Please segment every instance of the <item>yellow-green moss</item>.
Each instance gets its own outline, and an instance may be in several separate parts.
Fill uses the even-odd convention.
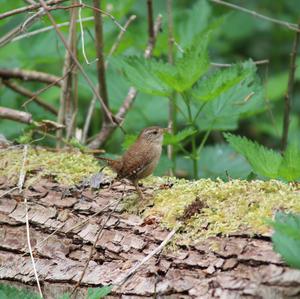
[[[66,151],[58,152],[54,152],[43,149],[36,149],[29,148],[25,168],[27,173],[26,180],[26,186],[33,184],[38,178],[51,176],[55,178],[56,181],[64,185],[73,185],[80,182],[84,178],[98,171],[100,167],[98,162],[90,155],[84,154],[76,150],[65,152]],[[18,148],[16,149],[10,149],[0,152],[0,159],[1,163],[0,168],[0,176],[6,176],[11,182],[17,182],[18,179],[23,158],[23,149]]]
[[[269,229],[265,222],[265,219],[272,217],[276,210],[284,210],[290,212],[300,212],[300,190],[296,187],[273,180],[269,181],[253,181],[233,180],[226,183],[220,180],[214,181],[206,179],[196,181],[176,180],[172,189],[157,191],[154,200],[154,206],[145,211],[145,216],[156,216],[160,218],[162,225],[172,228],[178,220],[183,214],[187,206],[191,204],[197,198],[204,203],[204,207],[200,212],[192,217],[185,225],[183,239],[187,241],[198,238],[205,238],[219,234],[226,235],[237,232],[246,232],[252,234],[266,233]]]

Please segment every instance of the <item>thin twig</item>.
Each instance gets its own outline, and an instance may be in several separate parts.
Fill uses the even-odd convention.
[[[235,64],[229,63],[217,63],[211,62],[210,64],[215,67],[222,67],[220,68],[224,67],[224,68],[233,66]],[[254,64],[258,65],[269,64],[269,60],[268,59],[264,59],[264,60],[253,61]]]
[[[90,103],[87,114],[86,116],[84,125],[81,139],[81,143],[84,144],[86,143],[88,133],[92,117],[96,103],[96,98],[94,95]]]
[[[5,85],[16,92],[26,97],[30,98],[38,105],[42,107],[50,112],[55,115],[57,115],[58,111],[57,109],[50,104],[47,103],[40,98],[36,96],[36,94],[25,88],[19,85],[14,83],[9,80],[2,80],[3,84]],[[25,106],[28,102],[27,100],[22,106]]]
[[[153,4],[152,0],[147,0],[147,12],[148,30],[148,34],[149,44],[154,42],[154,29],[153,12]]]
[[[6,79],[17,78],[15,79],[20,79],[26,81],[36,81],[46,83],[54,83],[54,85],[58,86],[62,85],[60,83],[61,78],[58,77],[54,75],[42,72],[36,71],[27,70],[19,69],[0,69],[0,78]]]
[[[3,192],[3,193],[0,194],[0,198],[1,198],[10,193],[17,189],[18,189],[17,185],[16,187],[14,187],[8,190]]]
[[[288,135],[290,119],[290,113],[292,101],[293,90],[295,78],[296,64],[297,54],[300,38],[300,31],[298,31],[295,35],[292,50],[290,55],[289,76],[287,90],[284,100],[284,107],[283,126],[281,144],[281,151],[284,152],[287,146],[288,139]],[[299,22],[299,27],[297,28],[300,28],[300,24]]]
[[[105,104],[102,99],[97,90],[88,76],[72,51],[68,46],[68,45],[63,35],[57,26],[57,25],[54,19],[48,10],[48,6],[46,4],[44,0],[39,0],[41,4],[46,11],[46,13],[50,21],[55,28],[56,31],[59,37],[70,54],[75,63],[93,92],[102,105],[103,109],[111,123],[116,125],[117,126],[120,124],[115,123],[113,116],[109,110],[105,105]]]
[[[92,6],[82,3],[83,8],[84,7],[89,8],[95,11],[99,12],[104,15],[108,16],[116,25],[121,31],[125,31],[125,28],[116,20],[114,16],[107,12],[101,9],[100,9],[97,7]]]
[[[127,21],[126,22],[124,26],[125,31],[120,31],[118,36],[116,40],[112,46],[107,56],[105,63],[105,68],[107,68],[109,63],[109,59],[118,48],[119,45],[124,35],[128,28],[131,23],[132,22],[136,19],[136,15],[131,15]]]
[[[82,5],[79,9],[79,21],[81,37],[82,51],[83,56],[85,61],[88,65],[97,61],[97,58],[91,62],[88,60],[85,49],[85,35],[82,23],[82,14],[81,16],[82,10]],[[80,4],[82,4],[82,0],[79,0]],[[94,21],[94,16],[93,19]]]
[[[25,31],[42,17],[45,13],[43,9],[41,9],[33,15],[28,18],[20,25],[13,29],[2,37],[0,39],[0,47],[2,47],[9,43],[12,39],[16,37],[21,33],[25,32]]]
[[[26,38],[42,33],[50,31],[56,28],[53,26],[49,26],[29,32],[18,36],[12,39],[11,42],[13,42]],[[85,17],[87,18],[83,18],[80,20],[76,20],[76,23],[80,23],[81,20],[82,24],[84,22],[92,21],[95,19],[92,17]],[[70,22],[63,22],[63,23],[56,24],[58,28],[70,26]]]
[[[4,19],[4,18],[12,16],[17,14],[24,13],[29,11],[33,11],[38,9],[42,6],[41,5],[36,3],[25,7],[21,7],[13,10],[8,11],[4,13],[0,14],[0,20]],[[47,1],[47,5],[53,5],[60,4],[60,3],[68,1],[69,0],[49,0],[51,1]]]
[[[109,124],[111,125],[102,127],[100,133],[98,133],[93,141],[88,144],[89,147],[93,149],[99,148],[107,139],[113,132],[115,130],[117,126],[114,124]],[[127,95],[124,100],[122,105],[119,109],[115,117],[118,120],[122,120],[125,116],[132,105],[137,94],[137,90],[133,87],[130,87]],[[148,43],[148,44],[144,52],[144,56],[145,58],[149,58],[152,54],[155,45],[155,41],[158,34],[160,30],[162,21],[162,16],[160,15],[159,14],[156,20],[154,28],[155,38],[154,43]]]
[[[26,112],[13,109],[4,107],[0,107],[0,118],[5,119],[7,119],[23,123],[27,124],[31,124],[32,122],[32,116],[31,114]]]
[[[101,226],[97,234],[92,247],[91,247],[89,256],[86,263],[84,268],[78,281],[72,291],[71,294],[72,295],[80,285],[83,278],[88,267],[90,261],[94,253],[95,248],[99,238],[106,224],[109,220],[112,214],[114,213],[122,199],[123,199],[125,192],[125,187],[122,194],[122,195],[118,201],[117,202],[114,208],[111,210],[106,219]]]
[[[30,235],[29,225],[28,212],[27,199],[25,196],[24,200],[25,208],[25,214],[26,230],[27,242],[30,255],[33,268],[35,277],[37,284],[40,296],[43,298],[43,294],[42,293],[38,276],[34,259],[31,246]]]
[[[34,272],[39,292],[41,297],[43,298],[43,295],[41,289],[37,272],[33,255],[31,246],[30,237],[29,222],[28,213],[27,198],[25,197],[24,196],[25,213],[26,231],[28,247]],[[23,150],[22,165],[21,165],[19,177],[18,184],[19,193],[23,192],[22,191],[26,175],[26,169],[25,167],[27,159],[28,151],[28,145],[25,145]]]
[[[109,108],[109,102],[107,89],[106,78],[105,66],[104,57],[104,45],[103,30],[102,17],[102,13],[98,13],[101,9],[98,10],[94,10],[94,15],[95,23],[94,21],[95,39],[95,43],[97,58],[97,70],[98,84],[99,92],[107,108]],[[102,126],[105,126],[109,124],[109,120],[103,110],[102,112]],[[101,8],[101,0],[93,0],[93,4],[95,8]]]
[[[116,287],[113,289],[115,290],[125,283],[128,279],[131,276],[137,272],[141,266],[149,261],[152,257],[160,252],[169,242],[173,237],[179,228],[181,226],[176,226],[167,236],[159,246],[157,247],[151,252],[141,261],[127,272],[124,277],[119,278],[114,284]]]
[[[112,46],[107,56],[105,63],[106,70],[109,64],[109,59],[117,49],[124,35],[132,21],[136,20],[136,15],[132,15],[127,21],[124,26],[125,31],[120,31],[115,42]],[[84,145],[86,143],[88,131],[90,126],[91,119],[95,108],[96,101],[96,97],[94,96],[91,101],[88,110],[83,129],[82,138],[81,136],[81,141]]]
[[[72,110],[71,103],[72,92],[73,78],[73,74],[71,70],[73,69],[73,62],[72,55],[76,58],[76,51],[75,47],[76,43],[76,29],[77,9],[73,9],[70,16],[70,24],[67,45],[63,69],[63,75],[64,79],[62,83],[62,87],[60,97],[60,104],[59,111],[57,119],[57,122],[61,124],[65,124],[67,128],[67,131],[69,131],[70,123],[70,116],[72,113],[71,108]],[[56,134],[58,138],[62,138],[63,131],[59,130]]]
[[[212,2],[226,6],[237,10],[242,11],[246,13],[250,14],[255,17],[260,18],[273,23],[284,26],[294,31],[300,32],[298,31],[300,31],[297,25],[298,24],[291,23],[266,16],[256,12],[257,11],[250,10],[240,6],[224,1],[220,0],[209,0]]]
[[[168,62],[171,64],[175,63],[174,62],[174,32],[173,11],[172,7],[173,3],[172,0],[167,0],[167,7],[168,29]],[[175,101],[175,95],[176,94],[172,93],[169,98],[168,113],[168,123],[169,133],[173,134],[175,133],[176,121],[176,109],[174,101]],[[169,175],[172,176],[174,175],[176,159],[174,152],[173,145],[168,145],[167,150],[167,154],[170,161],[172,161],[172,166],[169,170]]]

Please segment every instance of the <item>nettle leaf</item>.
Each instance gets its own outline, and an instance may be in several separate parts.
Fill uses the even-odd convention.
[[[164,136],[164,145],[176,145],[181,142],[185,139],[197,133],[197,130],[190,127],[188,128],[183,130],[174,135],[167,133]]]
[[[289,214],[278,212],[275,217],[275,221],[269,222],[271,226],[275,229],[272,239],[275,251],[279,253],[288,264],[293,267],[300,269],[300,254],[299,256],[300,248],[300,215],[293,214]]]
[[[148,60],[143,58],[137,57],[128,57],[123,60],[114,60],[118,61],[118,65],[122,67],[126,77],[139,91],[152,95],[164,96],[168,96],[172,93],[172,89],[166,84],[160,80],[158,76],[154,72],[154,70],[161,69],[164,64],[153,60]]]
[[[296,144],[289,144],[283,156],[283,158],[281,164],[279,168],[279,176],[287,180],[288,181],[292,181],[299,180],[300,178],[300,149],[298,145]]]
[[[282,161],[282,158],[280,154],[264,147],[256,143],[251,141],[244,137],[236,136],[232,134],[226,133],[224,135],[226,139],[233,148],[238,152],[243,155],[252,167],[254,172],[260,175],[270,178],[278,178],[278,172],[280,165]]]
[[[180,93],[192,87],[197,80],[208,70],[209,66],[209,61],[207,49],[208,39],[208,35],[207,33],[203,35],[202,34],[200,39],[196,39],[193,45],[189,49],[185,50],[182,57],[176,60],[174,65],[165,64],[163,68],[157,69],[156,73],[160,79],[170,87]]]
[[[264,105],[263,98],[263,89],[256,74],[256,67],[252,62],[248,62],[241,65],[241,71],[233,70],[231,74],[230,70],[223,74],[224,76],[216,74],[214,79],[209,80],[209,86],[205,86],[206,82],[201,84],[205,87],[202,95],[200,90],[196,91],[196,98],[198,95],[198,99],[204,98],[207,102],[199,116],[199,127],[203,130],[229,130],[236,129],[240,118],[256,113],[262,110]],[[210,87],[212,91],[212,96],[208,93],[207,93]]]
[[[182,47],[186,47],[190,46],[196,34],[204,30],[208,25],[211,20],[211,7],[206,0],[199,0],[189,9],[183,12],[181,7],[180,12],[182,16],[178,21],[181,22],[179,26],[177,26],[179,38],[179,42]]]
[[[244,68],[240,65],[236,65],[229,68],[224,69],[220,69],[201,79],[193,90],[192,93],[194,98],[202,102],[206,102],[212,100],[216,98],[239,83],[246,78],[246,76],[250,75],[250,71],[249,68]]]

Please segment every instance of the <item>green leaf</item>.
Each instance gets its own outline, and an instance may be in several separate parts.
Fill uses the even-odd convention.
[[[197,130],[194,129],[190,127],[181,131],[174,135],[167,133],[164,136],[164,145],[176,145],[181,142],[185,139],[197,133]]]
[[[300,149],[298,145],[294,143],[289,145],[288,146],[283,156],[283,158],[281,164],[279,168],[279,176],[289,181],[294,181],[300,179]]]
[[[196,34],[204,30],[207,26],[211,20],[211,7],[206,0],[198,0],[193,6],[193,7],[187,10],[182,13],[182,18],[179,19],[180,24],[174,29],[178,29],[179,42],[182,47],[188,47],[191,45]]]
[[[208,70],[209,66],[209,61],[207,49],[208,39],[208,33],[202,35],[199,39],[196,39],[192,46],[188,49],[184,51],[183,56],[175,61],[175,66],[166,64],[162,67],[156,68],[156,73],[159,78],[170,87],[180,93],[185,91],[192,87],[197,80]]]
[[[278,178],[278,172],[280,164],[281,164],[282,158],[280,154],[264,147],[243,137],[233,135],[233,134],[226,133],[224,135],[226,139],[233,148],[238,152],[243,155],[252,167],[254,172],[260,175],[270,178]]]
[[[275,251],[279,253],[288,264],[293,267],[300,269],[300,253],[299,255],[300,249],[300,215],[293,214],[289,214],[278,212],[275,217],[275,222],[269,222],[271,226],[275,229],[272,239]]]
[[[164,96],[168,96],[172,93],[172,89],[166,84],[160,80],[155,72],[165,66],[163,63],[152,60],[147,60],[143,58],[137,57],[128,57],[122,60],[118,59],[112,59],[113,64],[117,64],[122,67],[126,77],[136,88],[142,92],[152,95]]]
[[[236,65],[229,68],[224,69],[220,69],[201,79],[197,85],[193,90],[193,97],[201,102],[205,102],[216,99],[220,95],[233,87],[250,75],[250,68],[244,68],[240,65]]]
[[[247,62],[242,65],[241,77],[246,77],[235,85],[233,79],[226,87],[226,81],[221,75],[215,86],[214,91],[217,96],[214,98],[209,100],[199,115],[198,127],[203,131],[210,130],[232,130],[237,128],[238,120],[242,118],[261,111],[264,104],[263,99],[263,90],[256,73],[256,66],[251,62]],[[235,76],[231,75],[227,77],[232,78]],[[234,86],[230,88],[231,83]],[[214,85],[212,81],[210,85]],[[216,75],[217,80],[219,76]]]
[[[88,290],[88,294],[87,299],[98,299],[103,298],[109,294],[112,290],[113,286],[111,285],[107,285],[109,286],[104,286],[100,288],[89,288]]]
[[[232,178],[246,178],[251,171],[251,167],[243,157],[232,150],[229,145],[225,144],[218,144],[214,146],[207,146],[203,148],[199,162],[199,176],[201,177],[210,178],[214,179],[219,177],[224,180],[228,179],[227,174]],[[212,161],[219,161],[216,163],[212,163]]]

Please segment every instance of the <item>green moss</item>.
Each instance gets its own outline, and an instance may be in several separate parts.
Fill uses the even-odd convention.
[[[33,184],[38,179],[42,177],[54,177],[55,180],[61,184],[70,186],[79,183],[84,178],[100,170],[99,162],[90,155],[84,154],[78,151],[68,151],[54,152],[43,149],[36,150],[31,148],[29,148],[25,167],[26,169],[26,186]],[[10,182],[16,183],[18,179],[23,158],[23,149],[10,149],[6,151],[0,152],[0,159],[1,163],[0,172],[0,176],[6,176]]]
[[[181,219],[186,209],[196,198],[203,202],[204,207],[187,221],[184,226],[184,232],[181,239],[188,241],[194,239],[201,239],[221,234],[228,235],[233,233],[246,232],[250,234],[257,234],[269,232],[269,227],[265,224],[265,219],[273,216],[277,209],[296,212],[300,213],[300,191],[297,187],[279,182],[274,180],[268,181],[254,181],[250,182],[241,180],[233,180],[226,183],[220,180],[214,181],[206,179],[196,181],[177,180],[171,189],[158,191],[155,196],[153,207],[145,211],[144,216],[155,216],[160,218],[162,225],[171,228]]]

